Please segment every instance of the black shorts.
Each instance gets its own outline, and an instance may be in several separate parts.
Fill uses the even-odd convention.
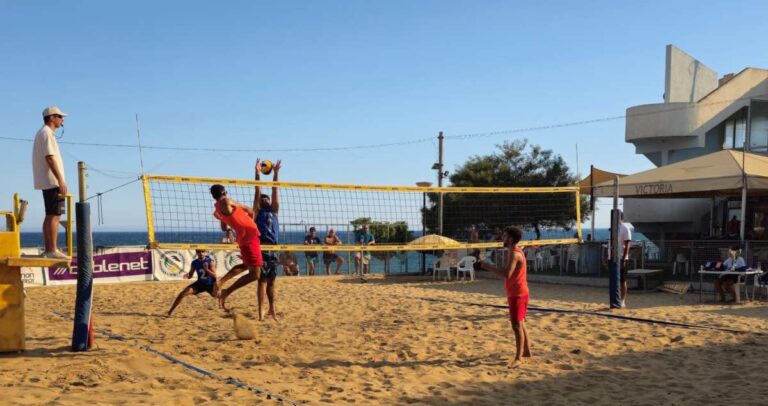
[[[214,296],[214,291],[215,283],[209,283],[198,280],[190,285],[188,287],[193,289],[195,295],[199,294],[203,292],[208,292],[212,296]]]
[[[59,197],[60,187],[55,187],[53,188],[42,190],[45,208],[45,214],[48,216],[60,216],[62,213],[60,209],[60,202],[65,199]]]
[[[277,269],[279,262],[277,256],[274,255],[268,252],[262,252],[263,264],[261,272],[261,276],[266,279],[272,279],[276,278],[277,274]]]
[[[325,265],[329,265],[337,259],[338,255],[334,253],[329,253],[325,252],[324,254],[323,252],[323,262]]]
[[[628,262],[627,260],[623,260],[621,261],[620,262],[620,281],[621,283],[625,283],[627,279],[628,273]]]

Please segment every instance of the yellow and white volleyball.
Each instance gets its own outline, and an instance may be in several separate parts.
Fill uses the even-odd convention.
[[[260,169],[261,173],[265,175],[269,175],[272,172],[273,168],[273,164],[270,160],[266,160],[261,162],[261,166]]]

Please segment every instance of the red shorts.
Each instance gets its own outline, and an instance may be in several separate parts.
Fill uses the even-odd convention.
[[[240,256],[243,263],[250,268],[253,267],[259,267],[263,266],[263,261],[261,249],[260,242],[258,238],[253,238],[243,241],[239,244],[240,252]]]
[[[508,301],[510,318],[511,321],[514,322],[524,321],[527,313],[527,307],[529,300],[529,295],[522,296],[517,296],[507,297]]]

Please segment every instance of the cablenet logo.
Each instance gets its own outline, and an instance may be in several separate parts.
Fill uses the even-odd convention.
[[[167,276],[173,277],[177,277],[182,275],[186,268],[186,258],[180,251],[167,251],[161,254],[160,263],[160,271]]]

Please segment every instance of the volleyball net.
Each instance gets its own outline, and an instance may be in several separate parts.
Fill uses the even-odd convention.
[[[581,237],[581,200],[578,187],[520,188],[474,187],[421,187],[324,184],[149,175],[142,178],[145,201],[149,246],[154,248],[175,249],[235,249],[235,244],[222,243],[224,236],[219,221],[213,217],[214,202],[208,189],[214,184],[224,185],[230,198],[244,205],[253,206],[255,186],[261,186],[261,193],[271,196],[273,188],[277,188],[279,205],[279,245],[273,246],[276,251],[417,251],[455,249],[500,248],[501,229],[513,224],[524,230],[522,245],[544,245],[577,243]],[[313,226],[320,240],[333,228],[344,245],[304,245],[304,237]],[[357,244],[359,233],[363,225],[368,226],[376,241],[375,245],[362,246]],[[436,239],[423,243],[418,238],[429,234],[439,234],[454,240]]]

